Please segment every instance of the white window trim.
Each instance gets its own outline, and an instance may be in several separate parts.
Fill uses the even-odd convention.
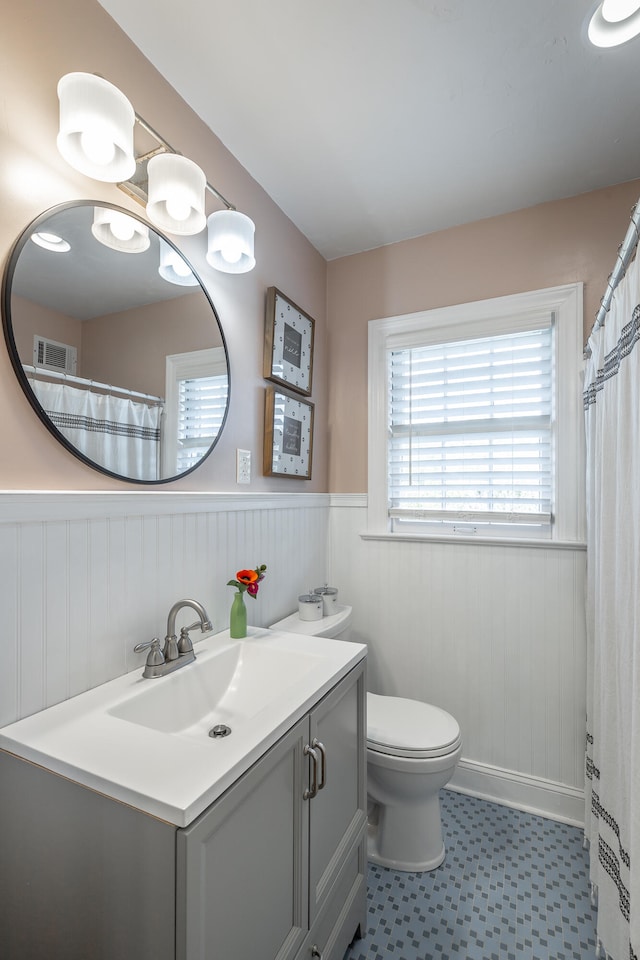
[[[368,535],[402,539],[402,535],[390,534],[387,489],[387,410],[388,402],[387,353],[389,349],[408,347],[425,340],[425,330],[431,342],[468,339],[517,330],[519,326],[531,328],[531,321],[536,315],[554,313],[556,328],[556,394],[555,429],[556,443],[553,498],[554,516],[550,542],[583,542],[585,537],[584,464],[584,434],[582,416],[583,320],[583,283],[575,283],[524,293],[370,321],[368,356],[369,374],[368,397]],[[452,533],[449,538],[441,532],[436,535],[425,534],[418,539],[463,539]],[[503,539],[509,541],[525,539],[515,536]]]
[[[166,356],[164,424],[163,429],[163,476],[173,476],[176,470],[178,421],[179,383],[183,379],[206,377],[221,375],[227,373],[227,362],[224,347],[216,347]]]

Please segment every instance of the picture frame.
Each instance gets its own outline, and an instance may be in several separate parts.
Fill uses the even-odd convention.
[[[267,387],[265,391],[265,416],[263,472],[265,476],[310,480],[312,471],[314,404],[308,400],[275,387]]]
[[[314,338],[315,321],[289,298],[273,286],[267,290],[263,376],[267,379],[305,396],[310,396],[312,391]]]

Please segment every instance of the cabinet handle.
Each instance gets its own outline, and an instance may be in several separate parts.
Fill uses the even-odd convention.
[[[312,747],[317,749],[320,752],[322,761],[320,782],[318,786],[318,790],[322,790],[326,786],[327,774],[326,751],[324,744],[315,737],[312,742]]]
[[[311,949],[311,957],[313,958],[317,958],[317,960],[322,960],[322,956],[323,956],[321,952],[318,948],[317,945],[314,944]]]
[[[318,756],[316,750],[307,743],[304,748],[304,755],[312,757],[313,765],[313,773],[311,789],[305,789],[303,795],[303,800],[313,799],[317,795],[318,789],[318,781],[317,777],[318,769]]]

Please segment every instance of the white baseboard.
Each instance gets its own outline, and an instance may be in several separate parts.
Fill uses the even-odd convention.
[[[570,786],[462,758],[447,788],[462,793],[518,809],[554,820],[584,827],[584,791]]]

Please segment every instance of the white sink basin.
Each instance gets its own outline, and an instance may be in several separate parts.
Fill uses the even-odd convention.
[[[135,695],[108,710],[109,715],[165,733],[205,737],[215,724],[230,725],[232,733],[274,702],[274,698],[299,681],[322,663],[322,657],[303,651],[280,650],[244,641],[234,641],[233,645],[210,651],[170,676],[151,680],[137,689]]]
[[[0,748],[101,793],[183,828],[189,825],[353,667],[367,654],[363,644],[249,627],[249,637],[243,641],[231,640],[227,631],[196,642],[196,661],[158,679],[142,679],[143,662],[136,670],[1,729]],[[228,724],[232,733],[220,739],[207,736],[216,724]]]

